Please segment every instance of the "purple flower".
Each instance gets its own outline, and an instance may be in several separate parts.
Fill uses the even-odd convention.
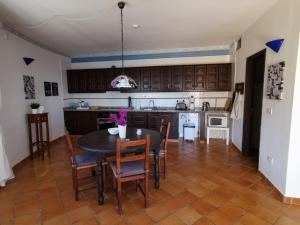
[[[120,117],[118,120],[118,125],[125,126],[126,124],[126,119],[124,117]]]
[[[127,115],[127,110],[123,110],[119,112],[119,114],[121,118],[125,118]]]
[[[117,121],[117,115],[115,114],[110,114],[109,119],[112,121]]]

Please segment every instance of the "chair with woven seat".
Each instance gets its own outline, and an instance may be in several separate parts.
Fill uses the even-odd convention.
[[[145,209],[149,204],[149,155],[150,141],[150,137],[148,134],[145,139],[136,140],[132,141],[125,141],[118,139],[116,145],[116,162],[111,163],[111,167],[113,174],[113,179],[115,183],[116,189],[116,194],[118,206],[118,213],[121,214],[123,213],[122,208],[121,196],[122,190],[122,183],[131,181],[135,181],[137,186],[143,194],[145,198]],[[143,153],[135,155],[122,154],[122,150],[125,150],[129,148],[135,148],[139,149],[144,148],[145,150]],[[144,181],[144,190],[141,185],[141,181]]]
[[[76,155],[74,149],[73,143],[72,143],[70,135],[67,129],[65,127],[65,135],[68,147],[70,151],[71,155],[72,175],[73,185],[75,196],[75,200],[78,201],[79,199],[79,191],[87,190],[88,189],[95,188],[96,186],[97,185],[87,188],[83,188],[79,187],[78,182],[79,178],[78,177],[78,172],[80,171],[89,169],[90,170],[95,170],[96,166],[96,159],[95,155],[91,154],[84,154]],[[83,177],[85,178],[80,178],[83,179],[88,177]]]
[[[159,154],[160,159],[159,162],[163,159],[163,171],[164,179],[166,179],[167,167],[167,148],[169,136],[170,128],[170,122],[168,122],[163,119],[161,121],[160,129],[160,133],[162,137],[161,148]],[[154,156],[154,152],[152,152],[151,151],[150,156]]]

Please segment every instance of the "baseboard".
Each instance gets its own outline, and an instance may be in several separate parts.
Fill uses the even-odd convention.
[[[30,157],[30,155],[29,155],[24,159],[22,160],[14,166],[12,167],[13,171],[20,169],[31,160]],[[59,137],[55,139],[50,142],[50,147],[55,144],[63,140],[65,136],[60,136],[62,137]],[[36,151],[33,153],[35,158],[36,154],[37,156],[37,151]],[[51,152],[51,147],[50,150]]]
[[[280,200],[281,199],[283,203],[291,205],[300,205],[300,198],[293,198],[284,196],[271,182],[266,176],[259,171],[258,172],[268,184],[272,186],[277,193],[278,196],[280,196]]]

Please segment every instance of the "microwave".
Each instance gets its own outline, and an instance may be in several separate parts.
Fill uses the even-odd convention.
[[[225,115],[208,115],[208,120],[207,125],[210,127],[228,127],[228,117]]]

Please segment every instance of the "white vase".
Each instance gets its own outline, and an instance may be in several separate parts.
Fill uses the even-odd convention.
[[[124,125],[118,125],[119,132],[119,136],[121,139],[125,139],[126,137],[126,129],[127,125],[123,126]]]
[[[37,114],[38,113],[38,109],[32,109],[32,114]]]
[[[42,114],[44,111],[44,106],[40,106],[38,109],[38,113]]]

